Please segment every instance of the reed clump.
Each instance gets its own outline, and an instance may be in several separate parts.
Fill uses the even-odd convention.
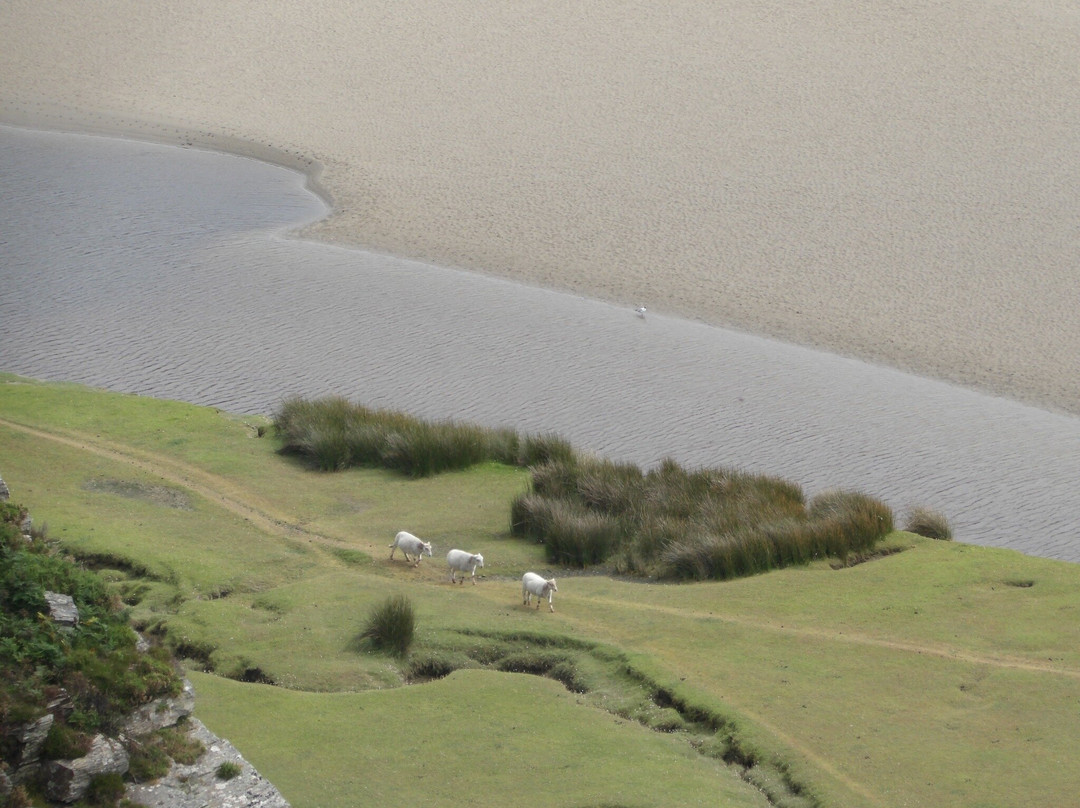
[[[824,558],[864,553],[893,528],[892,510],[873,498],[854,492],[828,492],[807,503],[799,485],[777,477],[719,468],[687,469],[668,458],[647,473],[635,465],[579,456],[567,441],[554,435],[522,436],[510,429],[492,429],[449,421],[429,422],[399,412],[366,408],[336,396],[313,400],[293,398],[281,404],[273,423],[283,442],[281,451],[306,457],[316,468],[329,471],[358,466],[389,468],[411,477],[424,477],[489,461],[531,468],[531,490],[515,498],[510,509],[511,533],[543,544],[551,564],[583,568],[608,562],[618,572],[684,580],[728,579]]]
[[[918,507],[911,510],[904,524],[904,530],[929,538],[939,540],[951,540],[953,536],[952,529],[946,516],[940,512],[922,507]]]
[[[827,492],[807,504],[799,486],[777,477],[723,469],[687,470],[669,458],[647,474],[635,466],[591,458],[549,462],[533,469],[531,490],[518,496],[511,505],[511,533],[543,543],[550,563],[582,567],[608,562],[619,572],[649,575],[664,579],[719,580],[744,576],[827,557],[847,558],[848,554],[864,552],[894,528],[891,509],[873,498],[856,492]]]
[[[314,400],[290,398],[279,407],[274,417],[274,428],[283,441],[281,452],[305,457],[318,470],[335,471],[358,466],[391,469],[413,478],[428,477],[445,471],[460,470],[483,462],[497,462],[509,465],[526,466],[572,457],[573,450],[567,441],[552,435],[522,437],[513,429],[493,429],[451,421],[427,421],[394,411],[370,408],[349,402],[344,397],[332,396]]]

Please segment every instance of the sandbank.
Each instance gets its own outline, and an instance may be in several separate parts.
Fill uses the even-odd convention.
[[[335,211],[302,235],[469,269],[809,345],[1080,415],[1080,259],[1080,81],[1080,13],[1068,2],[978,3],[962,0],[881,5],[850,2],[621,2],[510,4],[487,0],[353,4],[321,0],[170,4],[125,0],[85,5],[51,0],[10,0],[0,6],[0,121],[49,128],[113,133],[247,154],[305,170]]]

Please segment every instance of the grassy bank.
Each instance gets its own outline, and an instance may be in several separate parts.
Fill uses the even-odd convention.
[[[1072,706],[1080,701],[1080,571],[1072,565],[894,532],[883,543],[902,552],[839,570],[821,561],[732,581],[671,585],[575,574],[550,563],[543,546],[509,536],[508,503],[531,488],[527,470],[489,462],[422,480],[368,467],[321,475],[280,452],[264,421],[185,405],[0,376],[0,473],[18,498],[70,552],[97,562],[129,605],[132,620],[185,654],[195,673],[199,717],[232,741],[297,807],[354,805],[365,793],[386,804],[458,804],[462,795],[516,793],[516,782],[552,794],[553,804],[761,805],[761,793],[721,762],[734,742],[749,772],[768,786],[786,778],[802,790],[780,799],[838,806],[1069,804],[1080,787],[1079,718]],[[404,659],[356,651],[369,610],[398,593],[407,596],[417,616],[413,646]],[[528,569],[559,577],[555,615],[520,604],[520,574]],[[441,557],[453,546],[485,554],[479,585],[452,586]],[[390,540],[402,528],[433,542],[436,553],[416,568],[388,559]],[[704,718],[722,731],[710,734],[694,722]]]

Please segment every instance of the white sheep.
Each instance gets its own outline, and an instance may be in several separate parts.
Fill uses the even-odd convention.
[[[391,548],[390,559],[393,560],[395,551],[400,548],[403,552],[407,561],[411,562],[410,553],[417,557],[412,566],[418,566],[424,554],[431,556],[432,552],[431,543],[423,541],[417,537],[405,531],[400,531],[396,536],[394,541],[389,547]]]
[[[447,554],[447,563],[450,569],[452,583],[456,583],[456,574],[459,570],[463,575],[460,583],[464,583],[464,573],[471,573],[473,586],[476,582],[476,567],[484,568],[484,560],[482,554],[474,554],[458,549],[452,549]]]
[[[553,593],[558,591],[555,579],[545,579],[541,576],[532,572],[526,572],[522,579],[522,592],[524,605],[529,606],[533,595],[537,595],[537,609],[539,609],[541,600],[547,595],[550,611],[554,613],[553,600]]]

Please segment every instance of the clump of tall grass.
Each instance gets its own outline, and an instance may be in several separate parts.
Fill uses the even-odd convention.
[[[513,429],[484,427],[450,421],[430,422],[395,411],[373,409],[351,403],[341,397],[333,396],[317,400],[287,399],[275,413],[274,426],[282,441],[282,453],[304,456],[319,470],[334,471],[356,466],[389,468],[411,477],[426,477],[446,471],[464,469],[483,462],[497,462],[509,465],[527,466],[574,456],[569,442],[552,435],[522,437]]]
[[[940,512],[922,507],[918,507],[911,510],[904,524],[904,530],[932,539],[943,540],[952,540],[953,536],[951,528],[946,516]]]
[[[415,629],[415,617],[412,605],[407,597],[399,594],[391,596],[371,611],[360,637],[361,641],[373,649],[401,657],[405,656],[412,643]]]
[[[234,761],[225,761],[220,764],[215,771],[215,775],[219,780],[226,781],[230,780],[238,776],[242,773],[242,766],[238,763]]]
[[[753,574],[829,556],[843,557],[867,550],[894,527],[891,509],[869,496],[850,492],[827,492],[806,505],[801,487],[777,477],[723,469],[687,470],[668,458],[648,474],[631,465],[590,458],[546,463],[533,469],[531,490],[518,496],[511,505],[511,533],[543,543],[550,563],[583,567],[609,560],[617,571],[688,580],[725,579]]]

